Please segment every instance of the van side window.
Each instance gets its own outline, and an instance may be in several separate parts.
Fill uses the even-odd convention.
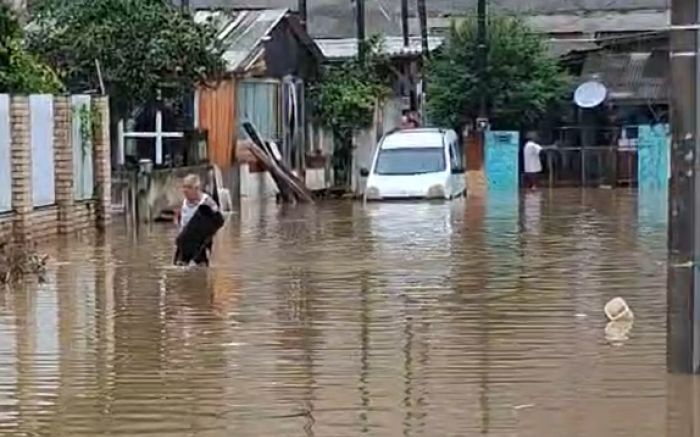
[[[451,142],[449,147],[450,163],[451,169],[455,169],[460,167],[460,161],[459,157],[456,152],[455,143]]]
[[[455,152],[457,156],[457,161],[459,165],[459,167],[464,168],[465,164],[464,163],[464,156],[462,148],[458,140],[456,138],[454,142],[454,146]]]

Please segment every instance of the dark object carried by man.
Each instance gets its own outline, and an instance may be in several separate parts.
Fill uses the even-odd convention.
[[[222,214],[206,205],[200,205],[190,220],[180,233],[176,239],[176,250],[174,258],[175,264],[187,265],[191,262],[198,264],[208,265],[208,261],[207,250],[211,248],[212,241],[215,234],[224,225],[224,218]]]

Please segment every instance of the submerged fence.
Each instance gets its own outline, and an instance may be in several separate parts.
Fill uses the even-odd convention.
[[[642,189],[667,189],[670,172],[670,138],[667,124],[634,126],[639,135],[633,141],[600,146],[572,146],[565,143],[546,149],[542,155],[543,169],[541,183],[550,187],[567,186],[638,186]],[[522,142],[517,132],[501,131],[490,131],[486,136],[484,168],[489,189],[510,190],[519,188],[522,169]]]
[[[92,225],[104,225],[109,221],[110,189],[109,111],[107,98],[87,95],[60,96],[46,95],[13,96],[0,94],[0,242],[12,236],[17,239],[48,236],[58,233],[66,233]]]

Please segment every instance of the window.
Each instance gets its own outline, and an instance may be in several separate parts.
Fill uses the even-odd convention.
[[[409,175],[439,172],[444,171],[446,166],[444,152],[444,148],[399,148],[395,149],[384,149],[380,151],[377,160],[375,173],[379,175]]]
[[[451,169],[457,169],[461,167],[461,160],[459,155],[458,155],[456,146],[454,142],[451,142],[449,146],[449,150]]]

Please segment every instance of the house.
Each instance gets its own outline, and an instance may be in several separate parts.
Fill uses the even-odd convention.
[[[583,111],[572,108],[571,116],[556,128],[555,140],[564,147],[575,148],[583,147],[593,149],[597,148],[608,154],[606,158],[593,158],[606,168],[596,170],[597,163],[585,166],[592,171],[584,176],[589,179],[600,179],[613,184],[635,184],[637,172],[636,165],[641,126],[665,125],[669,122],[670,102],[670,77],[669,32],[665,30],[607,37],[599,39],[596,48],[570,53],[562,58],[562,62],[575,77],[574,86],[578,86],[593,79],[603,84],[607,91],[605,103],[593,109]],[[615,157],[613,161],[605,162],[611,156]],[[606,147],[612,151],[605,152]]]
[[[421,37],[409,37],[406,45],[402,37],[392,36],[384,36],[381,40],[380,50],[391,60],[396,76],[394,83],[394,96],[401,99],[403,108],[419,110],[422,99],[420,94],[422,77],[421,78],[423,58]],[[358,51],[357,38],[316,38],[315,41],[323,53],[328,62],[340,62],[357,57]],[[444,37],[428,37],[428,48],[431,53],[441,46],[444,41]]]
[[[306,118],[304,100],[305,84],[315,76],[324,57],[318,47],[305,30],[296,14],[287,9],[270,9],[248,10],[200,10],[195,13],[195,21],[210,21],[218,30],[218,35],[225,47],[226,76],[217,85],[198,89],[195,99],[195,118],[199,128],[207,132],[209,161],[221,169],[224,185],[232,191],[246,196],[252,193],[246,192],[248,171],[256,178],[265,178],[261,169],[253,163],[245,163],[239,176],[238,144],[248,139],[240,125],[247,120],[253,122],[264,137],[277,143],[283,157],[290,166],[298,170],[302,169],[306,146]]]
[[[489,0],[489,13],[496,13],[517,15],[543,33],[556,33],[559,37],[588,36],[596,32],[601,33],[625,29],[629,31],[649,30],[667,25],[669,1],[663,0]],[[355,9],[353,0],[316,0],[307,4],[309,34],[317,38],[343,38],[355,36]],[[379,2],[365,2],[365,9],[367,34],[401,35],[400,14],[402,0],[383,0]],[[449,26],[451,19],[475,15],[477,7],[477,0],[432,0],[427,3],[428,25],[431,35],[437,35]],[[249,7],[284,8],[294,9],[298,7],[298,0],[246,0],[245,4]],[[230,4],[230,0],[188,0],[192,7],[219,7]],[[412,18],[411,30],[414,35],[419,34],[415,2],[409,2],[409,13]]]
[[[393,93],[387,101],[380,102],[375,109],[372,126],[355,132],[353,156],[353,170],[351,178],[352,191],[357,195],[361,195],[364,189],[362,179],[359,174],[361,168],[370,167],[376,146],[383,134],[399,126],[402,110],[412,109],[420,111],[423,99],[422,90],[422,74],[423,54],[422,43],[420,37],[409,37],[406,45],[402,37],[382,36],[379,49],[390,59],[395,77],[393,84]],[[357,57],[358,53],[357,38],[316,38],[315,41],[323,53],[328,63],[339,63]],[[326,154],[332,154],[334,146],[331,135],[320,126],[315,126],[312,136],[312,147]],[[432,52],[442,45],[444,37],[428,37],[428,49]]]

